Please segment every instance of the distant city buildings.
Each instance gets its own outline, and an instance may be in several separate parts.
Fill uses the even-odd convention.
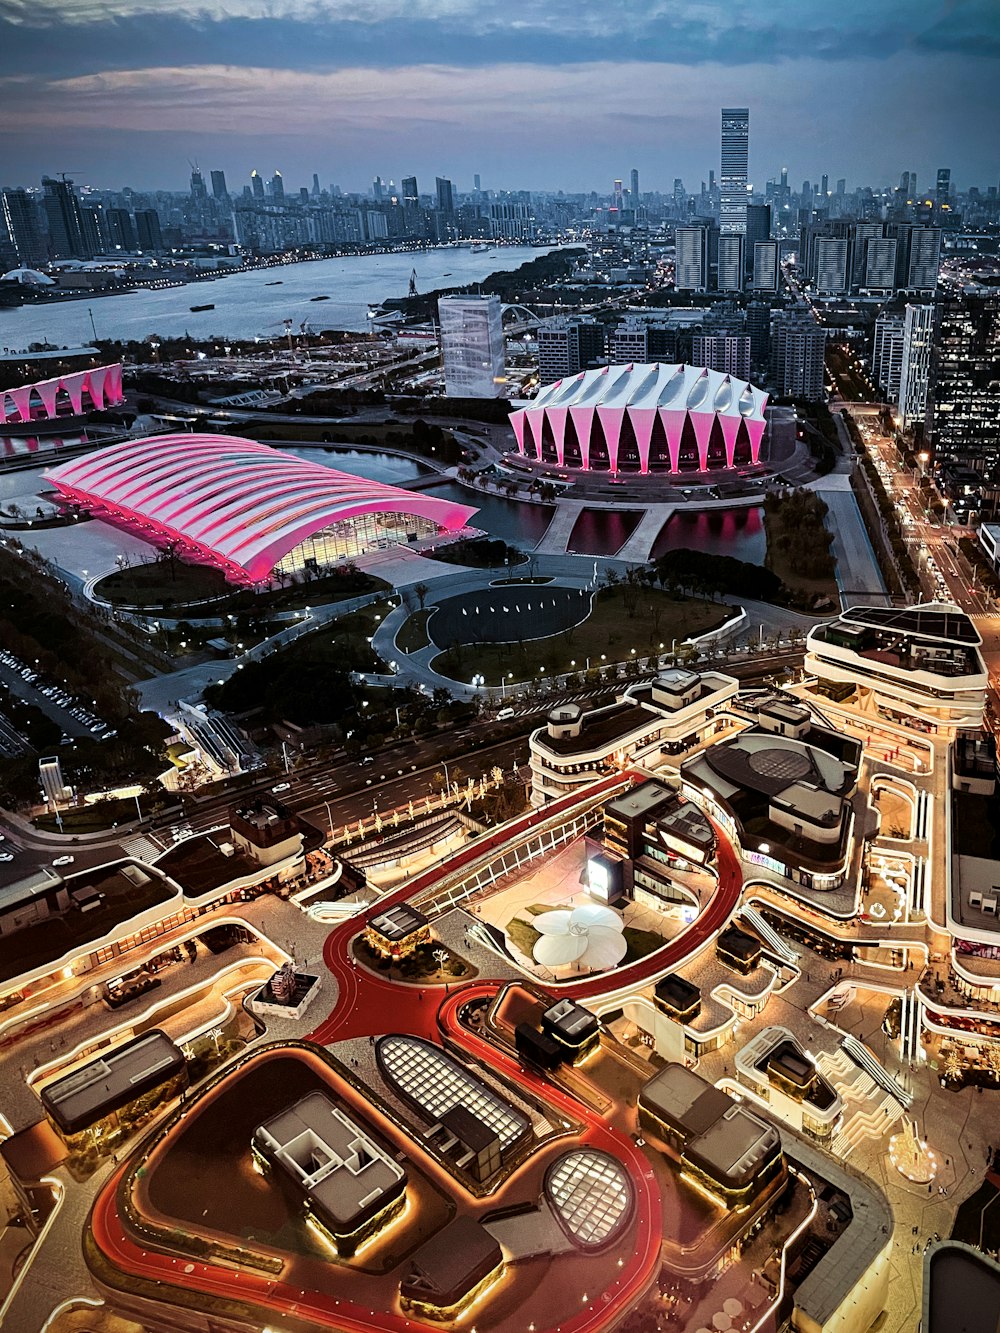
[[[823,397],[824,389],[826,329],[817,324],[810,312],[797,309],[775,313],[770,332],[771,362],[771,381],[777,395],[783,397],[797,397],[809,401],[818,401]]]

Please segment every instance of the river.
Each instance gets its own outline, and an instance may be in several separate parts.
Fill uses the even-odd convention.
[[[415,269],[420,293],[481,281],[494,271],[511,271],[549,251],[536,247],[510,246],[473,254],[468,247],[440,248],[424,251],[353,256],[263,268],[181,286],[90,299],[59,301],[0,310],[0,345],[25,350],[30,343],[47,341],[61,347],[82,344],[98,339],[142,340],[151,334],[174,337],[188,335],[198,339],[272,337],[282,333],[288,318],[297,331],[305,322],[313,332],[328,329],[369,331],[368,308],[407,294],[411,271]],[[190,306],[211,304],[216,308],[193,313]]]

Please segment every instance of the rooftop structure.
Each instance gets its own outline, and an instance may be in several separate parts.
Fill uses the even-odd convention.
[[[797,1130],[819,1141],[828,1141],[838,1126],[843,1110],[843,1103],[835,1088],[818,1072],[815,1062],[802,1048],[792,1032],[782,1026],[770,1026],[760,1031],[736,1054],[736,1069],[739,1080],[770,1107],[774,1114]]]
[[[532,803],[537,805],[588,784],[612,766],[620,767],[626,761],[656,763],[663,753],[677,754],[706,738],[712,716],[738,693],[738,680],[719,672],[696,672],[673,668],[662,671],[654,680],[625,688],[615,703],[586,712],[575,703],[562,703],[550,711],[545,726],[532,733],[529,742],[532,777]]]
[[[423,1244],[414,1254],[408,1271],[400,1283],[400,1296],[404,1309],[438,1319],[455,1317],[502,1273],[503,1253],[499,1244],[487,1230],[468,1215],[462,1213]]]
[[[532,404],[509,417],[521,453],[564,467],[610,472],[669,473],[717,470],[758,462],[766,423],[764,415],[767,394],[745,381],[705,368],[673,364],[647,363],[612,366],[590,370],[543,387]]]
[[[589,1148],[581,1148],[565,1154],[552,1164],[546,1174],[544,1190],[560,1224],[577,1247],[591,1252],[602,1249],[614,1242],[628,1224],[634,1204],[634,1189],[626,1172],[617,1160],[606,1153]]]
[[[957,1241],[947,1240],[933,1244],[924,1259],[923,1314],[921,1326],[925,1333],[955,1333],[959,1327],[963,1333],[993,1333],[1000,1324],[1000,1265],[986,1254],[970,1245]]]
[[[268,579],[277,565],[290,572],[305,566],[326,566],[390,543],[404,544],[443,531],[461,530],[476,511],[471,507],[343,473],[250,440],[220,435],[185,434],[126,441],[56,467],[46,475],[62,499],[107,520],[125,525],[152,544],[169,545],[179,557],[214,566],[232,582],[255,585]]]
[[[252,1148],[263,1160],[281,1172],[303,1199],[307,1211],[328,1231],[339,1247],[354,1241],[362,1230],[367,1231],[404,1195],[407,1179],[406,1171],[380,1147],[322,1091],[314,1091],[255,1129]]]
[[[833,621],[813,628],[807,638],[804,671],[826,681],[856,685],[861,692],[872,696],[879,711],[894,722],[926,731],[948,733],[958,728],[977,728],[982,725],[988,676],[980,651],[981,637],[969,617],[951,604],[930,603],[902,609],[865,607],[852,608]]]
[[[398,903],[371,918],[365,933],[365,937],[370,946],[385,956],[398,957],[410,952],[419,944],[429,940],[428,918],[421,912],[407,903]]]
[[[780,1139],[777,1130],[679,1062],[669,1063],[646,1083],[639,1096],[640,1119],[677,1152],[684,1172],[726,1206],[747,1201],[784,1169]]]
[[[40,1094],[43,1108],[64,1137],[78,1134],[155,1088],[180,1075],[186,1076],[186,1061],[183,1053],[161,1030],[151,1030],[104,1053],[100,1057],[43,1087]]]

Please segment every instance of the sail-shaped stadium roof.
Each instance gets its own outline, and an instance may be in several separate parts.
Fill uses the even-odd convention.
[[[219,567],[231,581],[254,584],[267,579],[274,566],[301,542],[332,525],[368,514],[408,514],[428,520],[447,532],[466,527],[476,508],[341,472],[251,440],[223,435],[184,434],[149,437],[111,446],[53,468],[46,476],[64,499],[110,521],[122,523],[155,545],[174,544],[178,555]]]

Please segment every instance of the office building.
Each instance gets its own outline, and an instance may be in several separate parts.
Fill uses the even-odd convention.
[[[604,355],[605,345],[604,326],[590,318],[556,317],[539,325],[536,331],[539,379],[542,386],[597,365]]]
[[[772,212],[770,204],[748,204],[747,209],[746,249],[748,266],[752,262],[755,244],[770,240]]]
[[[61,181],[43,176],[43,205],[47,216],[51,254],[56,258],[73,258],[88,259],[93,257],[96,249],[87,241],[80,205],[73,189],[73,183],[64,177]]]
[[[947,168],[942,168],[937,170],[935,200],[939,207],[948,205],[951,191],[951,171]]]
[[[990,470],[1000,459],[1000,295],[955,294],[935,303],[927,408],[928,434],[939,458],[961,463],[982,473]]]
[[[770,293],[775,293],[779,290],[780,276],[779,242],[769,241],[758,241],[753,248],[752,288],[756,291]]]
[[[436,178],[435,184],[436,198],[436,206],[438,211],[448,216],[453,215],[455,210],[453,183],[447,178]]]
[[[489,203],[489,214],[490,234],[494,239],[517,240],[526,240],[532,238],[534,231],[534,223],[531,206],[527,203],[502,201]]]
[[[224,201],[228,201],[228,192],[226,183],[225,172],[222,170],[211,170],[211,177],[212,195],[217,200]]]
[[[500,298],[496,295],[476,296],[446,296],[439,299],[438,306],[446,394],[451,397],[493,398],[502,396],[505,385],[505,355]]]
[[[276,169],[269,183],[268,191],[272,200],[279,203],[284,201],[285,195],[283,181],[280,171]]]
[[[771,328],[771,378],[776,394],[782,397],[798,397],[810,402],[822,399],[824,388],[824,365],[826,330],[817,324],[809,312],[795,310],[775,313]]]
[[[630,190],[632,207],[635,208],[639,200],[639,173],[637,168],[632,168],[630,175]]]
[[[747,228],[747,208],[749,108],[722,108],[721,167],[719,183],[720,207],[720,232],[745,235]]]
[[[918,305],[908,304],[905,309],[898,404],[900,418],[905,429],[925,420],[932,342],[934,307],[928,304]]]
[[[138,247],[136,232],[132,218],[127,209],[119,208],[111,208],[107,210],[106,219],[108,238],[113,249],[134,252]]]
[[[899,399],[904,333],[903,320],[896,316],[883,315],[876,320],[871,367],[872,380],[882,391],[887,402],[898,403]]]
[[[32,268],[44,263],[47,257],[45,243],[40,229],[37,209],[34,199],[23,189],[8,189],[0,193],[0,211],[16,257],[18,267]]]
[[[718,263],[716,287],[720,291],[742,291],[744,284],[744,253],[746,237],[737,233],[720,233],[718,240]]]
[[[162,238],[159,217],[154,209],[136,210],[135,221],[138,247],[142,252],[158,252],[164,249]]]
[[[868,290],[890,292],[896,288],[897,242],[895,238],[881,237],[868,240],[865,249],[864,287]]]
[[[411,176],[402,178],[401,185],[401,194],[404,207],[409,208],[416,208],[419,204],[417,177]]]
[[[751,372],[751,338],[747,335],[704,334],[692,336],[691,365],[702,366],[742,380],[749,380]]]
[[[263,202],[265,198],[265,188],[263,179],[255,168],[251,173],[251,187],[253,200]]]

